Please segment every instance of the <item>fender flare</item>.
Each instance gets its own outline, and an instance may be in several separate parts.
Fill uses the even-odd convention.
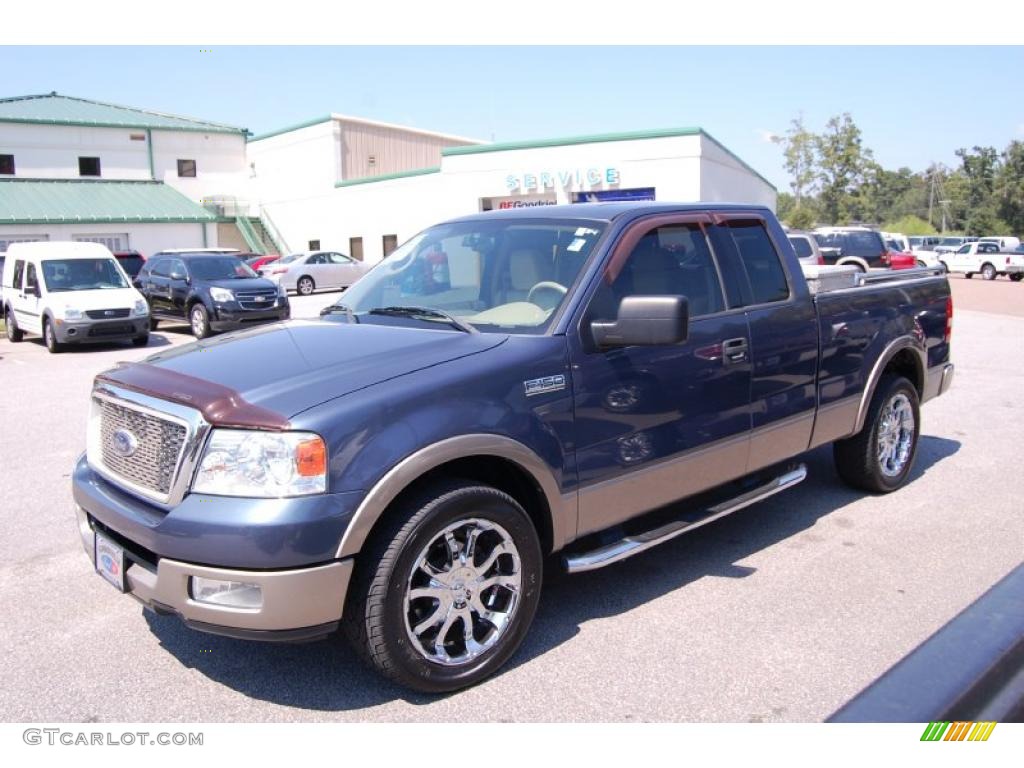
[[[836,262],[836,266],[858,266],[866,273],[869,269],[869,265],[861,258],[851,256],[849,257],[842,257]]]
[[[396,464],[373,486],[363,499],[346,528],[336,552],[338,558],[354,556],[359,552],[375,524],[398,495],[416,480],[434,468],[454,460],[478,456],[495,457],[511,461],[533,478],[545,496],[549,508],[554,552],[560,549],[576,534],[576,493],[563,495],[554,476],[544,461],[530,448],[510,438],[492,434],[467,434],[446,439],[421,448]]]
[[[867,413],[876,388],[886,367],[896,355],[904,350],[909,349],[915,353],[914,358],[917,368],[918,380],[923,388],[927,366],[926,350],[913,336],[905,335],[899,337],[888,344],[879,356],[872,368],[862,393],[853,434],[857,434],[863,429]]]

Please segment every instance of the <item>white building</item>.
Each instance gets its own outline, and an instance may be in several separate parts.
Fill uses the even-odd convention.
[[[236,219],[236,211],[222,202],[251,198],[250,176],[246,155],[247,130],[237,127],[50,93],[46,95],[0,99],[0,253],[10,242],[34,240],[94,240],[116,250],[136,249],[145,255],[164,248],[227,245],[246,247]]]
[[[421,229],[444,219],[495,208],[600,200],[653,199],[664,201],[727,201],[776,206],[775,187],[701,128],[581,136],[540,141],[491,144],[389,126],[393,130],[406,132],[408,141],[429,144],[420,152],[409,146],[393,150],[380,145],[345,143],[344,119],[335,116],[254,139],[249,145],[263,205],[293,248],[332,248],[375,262]],[[434,164],[426,162],[432,153],[439,157]]]

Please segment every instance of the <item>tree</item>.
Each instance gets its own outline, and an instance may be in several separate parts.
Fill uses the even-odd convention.
[[[994,194],[999,216],[1013,233],[1018,234],[1024,233],[1024,142],[1014,140],[1002,154],[1002,163],[995,180]]]
[[[863,214],[863,199],[854,195],[863,181],[866,167],[872,160],[872,152],[862,147],[861,132],[847,112],[840,116],[833,116],[828,122],[824,133],[816,137],[816,148],[818,176],[821,185],[820,198],[823,216],[828,223],[834,224],[843,219],[859,219]]]
[[[889,230],[907,235],[927,235],[936,234],[935,228],[924,219],[918,216],[910,214],[899,217],[888,221],[886,226]]]
[[[817,137],[805,129],[801,115],[793,119],[785,135],[772,137],[772,141],[783,146],[784,165],[791,178],[791,186],[796,207],[800,206],[805,196],[812,193],[817,176],[815,152]]]
[[[792,229],[796,229],[803,230],[812,228],[815,224],[816,220],[816,216],[809,206],[803,205],[792,209],[786,221]]]
[[[966,180],[966,206],[964,218],[964,229],[968,235],[982,235],[991,234],[1001,227],[996,211],[995,187],[996,179],[999,168],[999,156],[995,148],[975,146],[970,152],[962,148],[955,152],[962,162],[962,173]]]

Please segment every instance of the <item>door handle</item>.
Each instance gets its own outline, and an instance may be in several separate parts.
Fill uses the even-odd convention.
[[[725,340],[722,344],[723,354],[723,365],[730,365],[745,362],[748,358],[748,353],[749,347],[747,339],[743,337]]]

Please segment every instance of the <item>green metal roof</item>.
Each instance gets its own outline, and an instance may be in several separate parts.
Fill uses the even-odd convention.
[[[440,172],[440,166],[433,166],[425,168],[377,176],[364,177],[336,182],[334,187],[345,187],[359,185],[369,183],[431,174]]]
[[[246,129],[197,119],[62,95],[53,93],[0,99],[0,122],[171,130],[213,133],[235,133],[247,135]]]
[[[513,150],[552,147],[580,144],[636,140],[697,135],[704,133],[700,127],[688,127],[685,128],[659,129],[631,132],[595,134],[529,141],[520,141],[442,148],[442,156],[473,154]]]
[[[319,117],[272,131],[250,137],[250,141],[258,141],[300,129],[328,122],[332,120],[332,115],[328,115]]]
[[[216,216],[163,182],[145,181],[0,179],[0,224],[105,223],[131,223],[216,222]]]

